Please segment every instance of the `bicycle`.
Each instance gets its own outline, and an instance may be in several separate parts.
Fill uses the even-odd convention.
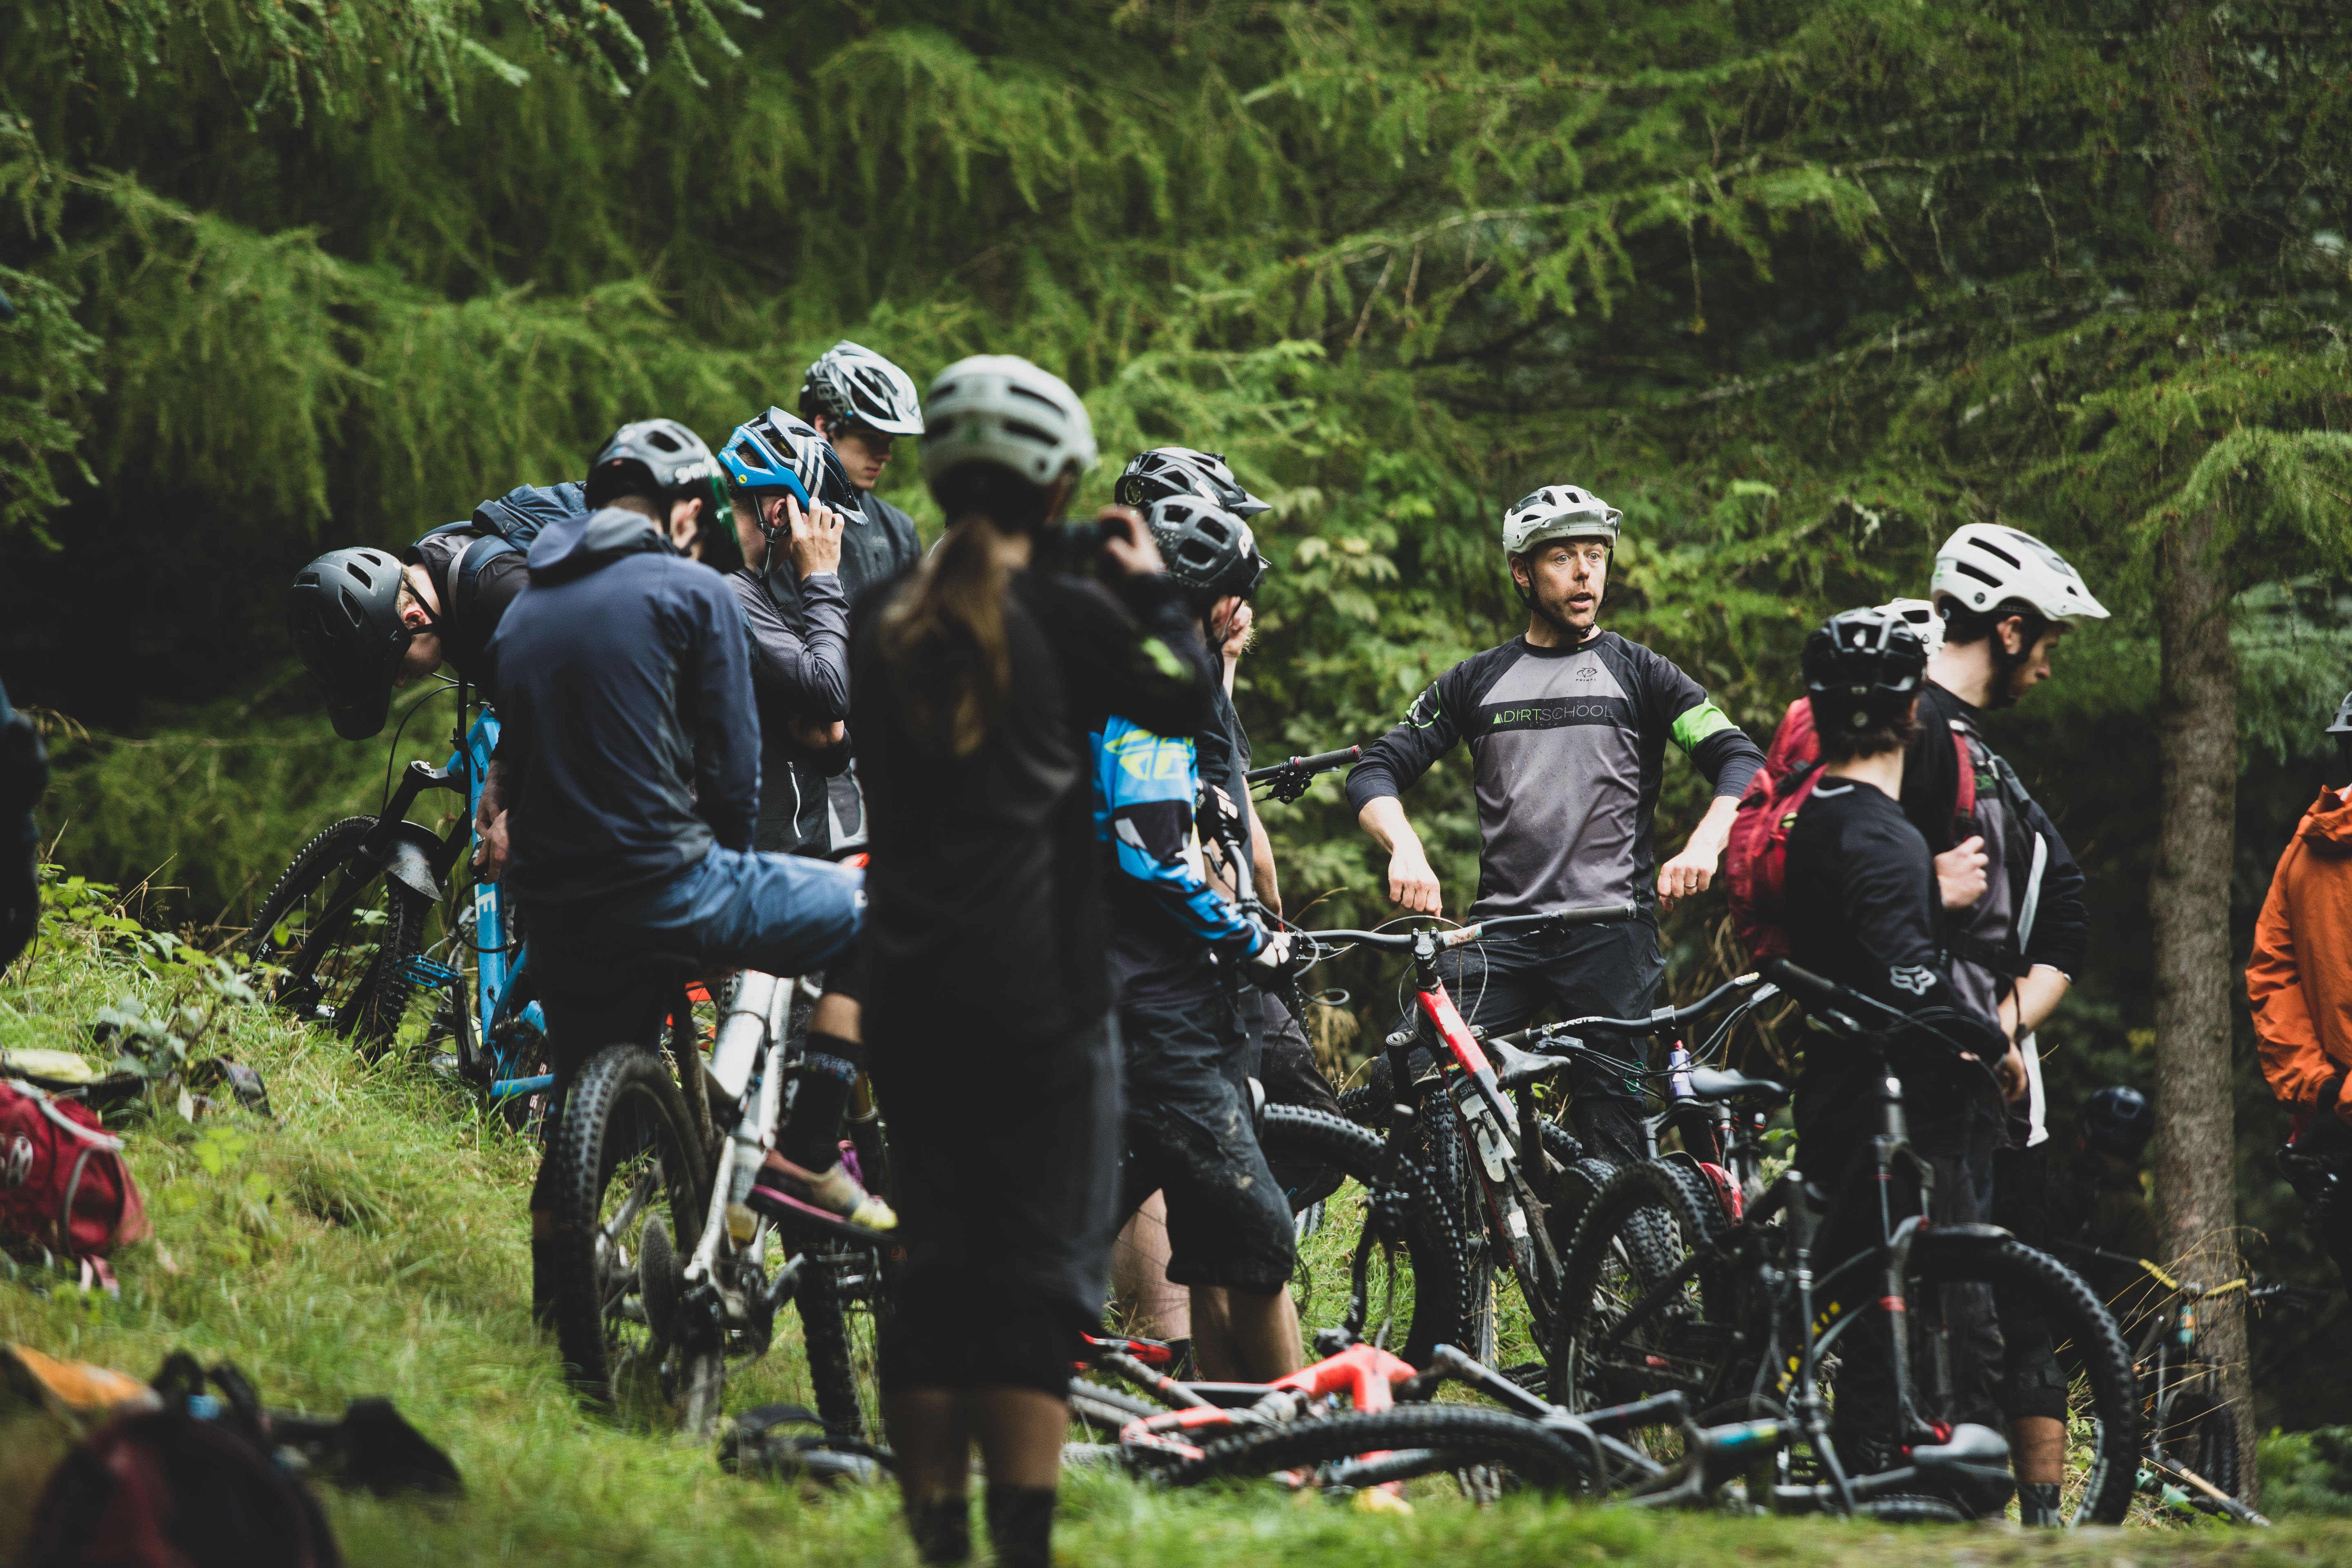
[[[440,768],[410,762],[377,815],[346,816],[320,831],[298,853],[257,910],[244,943],[247,961],[275,970],[269,999],[308,1021],[325,1023],[373,1062],[389,1047],[420,991],[444,997],[428,1024],[424,1044],[450,1039],[453,1071],[513,1116],[527,1114],[552,1085],[544,1069],[544,1021],[531,991],[527,954],[499,883],[478,881],[437,942],[426,943],[428,918],[471,840],[474,816],[500,731],[496,712],[485,702],[468,725],[475,706],[468,687],[457,681],[458,722],[449,760]],[[418,798],[429,791],[452,791],[465,801],[461,817],[441,835],[406,816]]]
[[[1672,1388],[1685,1393],[1706,1421],[1759,1418],[1781,1424],[1804,1450],[1839,1512],[1856,1512],[1869,1500],[1856,1492],[1829,1430],[1830,1400],[1847,1344],[1884,1339],[1892,1391],[1893,1429],[1864,1436],[1898,1456],[1948,1442],[1965,1394],[1954,1383],[1956,1287],[1990,1287],[2040,1306],[2059,1342],[2072,1346],[2088,1389],[2091,1460],[2067,1477],[2074,1522],[2119,1523],[2129,1506],[2139,1455],[2139,1405],[2129,1359],[2113,1318],[2084,1282],[2062,1264],[1991,1226],[1936,1223],[1933,1173],[1909,1145],[1899,1081],[1885,1066],[1885,1043],[1895,1029],[1934,1030],[1937,1014],[1906,1015],[1779,960],[1761,966],[1766,979],[1813,1004],[1813,1019],[1865,1057],[1877,1088],[1878,1131],[1864,1175],[1850,1190],[1880,1194],[1878,1239],[1850,1257],[1822,1263],[1814,1250],[1832,1200],[1797,1168],[1783,1173],[1732,1224],[1710,1186],[1682,1163],[1654,1161],[1621,1169],[1601,1190],[1579,1228],[1567,1262],[1560,1312],[1549,1359],[1551,1398],[1572,1410]],[[1895,1220],[1885,1196],[1899,1165],[1916,1174],[1923,1213]],[[1948,1500],[1924,1499],[1886,1505],[1906,1517],[1966,1517]],[[1782,1448],[1785,1484],[1796,1461]],[[1848,1341],[1864,1322],[1872,1333]]]
[[[677,1407],[686,1430],[707,1435],[722,1409],[727,1376],[772,1348],[775,1318],[789,1300],[800,1310],[818,1407],[831,1443],[877,1454],[880,1427],[876,1359],[895,1253],[887,1239],[779,1195],[780,1218],[757,1211],[748,1200],[788,1109],[803,1042],[790,1026],[800,981],[745,970],[719,992],[719,1022],[709,1059],[670,1033],[666,1056],[640,1043],[610,1043],[588,1057],[550,1124],[548,1162],[556,1238],[554,1314],[559,1350],[582,1396],[597,1407],[626,1406],[635,1389]],[[685,965],[639,958],[634,1022],[642,1039],[662,1009],[679,1008]],[[769,1273],[770,1241],[784,1244],[785,1261]]]
[[[1583,1163],[1572,1136],[1538,1115],[1533,1096],[1522,1093],[1515,1107],[1505,1093],[1534,1084],[1567,1065],[1563,1058],[1519,1051],[1509,1041],[1495,1040],[1493,1062],[1455,1007],[1435,967],[1440,953],[1506,931],[1552,930],[1631,918],[1631,904],[1503,918],[1454,930],[1432,928],[1403,933],[1340,930],[1297,932],[1294,940],[1315,950],[1309,965],[1356,944],[1412,955],[1418,1005],[1434,1025],[1448,1054],[1429,1081],[1416,1084],[1408,1067],[1413,1036],[1402,1031],[1387,1042],[1391,1106],[1356,1100],[1363,1136],[1381,1126],[1380,1169],[1412,1170],[1431,1183],[1447,1257],[1460,1257],[1460,1279],[1470,1291],[1449,1319],[1416,1279],[1416,1315],[1405,1358],[1423,1364],[1441,1340],[1467,1339],[1481,1357],[1491,1355],[1495,1261],[1507,1256],[1525,1291],[1549,1304],[1557,1275],[1545,1215],[1560,1201],[1558,1186],[1580,1164],[1583,1180],[1597,1180],[1598,1169]],[[1462,1142],[1452,1130],[1460,1121],[1469,1122],[1479,1152],[1481,1218],[1465,1219],[1465,1191],[1452,1170]],[[1283,1142],[1270,1107],[1265,1136],[1272,1157],[1306,1159],[1308,1153]]]
[[[2162,1507],[2221,1515],[2242,1524],[2266,1528],[2272,1521],[2240,1500],[2240,1436],[2234,1413],[2216,1391],[2219,1369],[2204,1353],[2200,1330],[2200,1305],[2214,1297],[2242,1290],[2251,1301],[2308,1309],[2326,1305],[2328,1291],[2267,1279],[2250,1274],[2213,1286],[2177,1278],[2154,1261],[2076,1242],[2052,1240],[2053,1253],[2136,1268],[2168,1294],[2162,1305],[2137,1317],[2129,1342],[2147,1433],[2138,1481],[2140,1491]]]

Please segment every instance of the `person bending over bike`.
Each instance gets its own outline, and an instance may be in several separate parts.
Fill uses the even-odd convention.
[[[1789,830],[1785,867],[1786,922],[1793,963],[1910,1014],[1942,1008],[1972,1048],[1966,1058],[1932,1038],[1897,1037],[1887,1056],[1902,1084],[1911,1146],[1931,1169],[1938,1224],[1981,1219],[1966,1155],[1972,1104],[1990,1088],[1983,1063],[2002,1058],[2008,1043],[1992,1019],[1969,1008],[1944,972],[1937,877],[1926,841],[1897,803],[1906,748],[1913,738],[1927,655],[1912,628],[1895,612],[1872,608],[1840,613],[1809,637],[1802,663],[1822,758],[1822,777]],[[1876,1194],[1850,1192],[1848,1179],[1868,1157],[1878,1121],[1878,1075],[1853,1046],[1814,1036],[1796,1090],[1797,1165],[1834,1201],[1814,1255],[1828,1263],[1864,1250],[1878,1239]],[[1871,1313],[1848,1331],[1864,1338],[1843,1353],[1836,1391],[1835,1439],[1851,1474],[1891,1468],[1888,1436],[1895,1417],[1885,1314]],[[1956,1289],[1958,1419],[1989,1421],[2001,1346],[1980,1288]],[[1896,1217],[1919,1212],[1916,1175],[1903,1165],[1899,1189],[1888,1195]]]
[[[1416,698],[1403,721],[1370,747],[1348,778],[1348,795],[1366,832],[1390,855],[1388,896],[1410,912],[1436,916],[1443,906],[1438,880],[1396,796],[1459,740],[1471,749],[1481,837],[1479,887],[1471,919],[1620,902],[1651,903],[1654,813],[1666,745],[1680,748],[1712,783],[1715,800],[1682,851],[1657,869],[1654,893],[1663,908],[1711,884],[1740,795],[1764,756],[1688,676],[1659,654],[1596,626],[1622,513],[1577,486],[1546,486],[1507,510],[1502,534],[1515,588],[1530,615],[1525,634],[1458,664]],[[1654,917],[1486,943],[1447,960],[1449,989],[1472,1023],[1495,1032],[1520,1027],[1548,1003],[1567,1016],[1639,1016],[1651,1012],[1663,967]],[[1564,1076],[1575,1096],[1570,1112],[1588,1153],[1622,1163],[1645,1158],[1639,1089],[1578,1067]]]
[[[917,531],[909,515],[880,498],[875,489],[898,437],[919,437],[926,427],[913,382],[902,369],[880,355],[845,339],[809,365],[798,398],[799,413],[830,447],[848,489],[845,496],[829,489],[814,498],[837,509],[843,519],[840,583],[846,604],[910,568],[922,553]],[[827,824],[835,851],[854,848],[865,839],[864,810],[854,752],[842,754],[841,765],[827,780],[831,809]],[[796,601],[780,574],[771,574],[770,585],[790,624]]]
[[[1117,712],[1093,739],[1100,831],[1110,852],[1106,872],[1127,1101],[1122,1213],[1131,1212],[1156,1190],[1166,1194],[1170,1279],[1191,1288],[1195,1354],[1208,1377],[1265,1382],[1300,1366],[1301,1338],[1287,1286],[1295,1265],[1295,1235],[1289,1206],[1255,1140],[1249,1082],[1252,1041],[1236,988],[1243,966],[1255,963],[1270,973],[1286,958],[1287,942],[1234,910],[1207,883],[1193,816],[1199,787],[1193,736],[1160,734]],[[1246,522],[1197,494],[1157,500],[1147,515],[1154,541],[1204,635],[1223,640],[1208,622],[1221,602],[1246,600],[1265,571]]]
[[[2260,916],[2246,975],[2264,1077],[2275,1099],[2293,1112],[2289,1142],[2279,1156],[2281,1167],[2305,1204],[2305,1224],[2352,1289],[2352,1110],[2344,1089],[2352,1065],[2352,785],[2323,788],[2281,856]],[[2340,764],[2352,770],[2352,695],[2346,696],[2326,732],[2335,737]]]
[[[1097,449],[1084,405],[1061,380],[1017,357],[983,356],[953,363],[931,384],[921,460],[949,528],[936,549],[906,578],[852,607],[852,696],[871,824],[863,988],[867,1048],[891,1120],[893,1184],[906,1255],[882,1348],[884,1406],[909,1526],[924,1562],[960,1562],[969,1555],[969,1445],[977,1439],[987,1473],[989,1528],[1000,1564],[1045,1568],[1067,1410],[1066,1389],[1080,1334],[1099,1321],[1118,1218],[1118,1070],[1087,741],[1114,710],[1162,733],[1191,734],[1207,706],[1209,681],[1183,606],[1134,512],[1108,512],[1098,558],[1113,586],[1047,575],[1033,559]]]
[[[659,418],[625,426],[598,454],[587,481],[588,513],[550,525],[530,549],[532,582],[509,610],[492,643],[506,736],[520,762],[509,771],[513,827],[508,881],[527,920],[560,1097],[585,1056],[619,1038],[657,1043],[659,1025],[677,996],[679,973],[648,967],[656,957],[702,972],[740,967],[793,975],[822,967],[850,943],[863,906],[859,874],[818,861],[754,852],[759,737],[740,601],[705,559],[735,544],[710,450],[686,426]],[[834,1212],[857,1215],[871,1204],[843,1171],[819,1197]],[[547,1201],[533,1192],[535,1254],[550,1233]]]
[[[2046,1106],[2032,1033],[2065,996],[2087,947],[2084,879],[2059,830],[1980,732],[1981,711],[2009,708],[2051,674],[2053,651],[2073,626],[2108,616],[2071,565],[2032,536],[2001,525],[1969,524],[1954,532],[1937,553],[1928,604],[1897,602],[1930,651],[1916,735],[1905,757],[1901,805],[1937,857],[1953,987],[1972,1009],[1997,1016],[2013,1037],[2025,1093],[2009,1108],[1977,1106],[1972,1112],[1969,1167],[1983,1213],[2032,1246],[2045,1239]],[[2068,1384],[2045,1324],[2021,1302],[2002,1301],[2005,1359],[2000,1395],[2016,1463],[2021,1519],[2029,1525],[2058,1525]],[[1974,776],[1974,812],[1961,819],[1956,733],[1967,741]]]
[[[584,510],[583,484],[572,480],[549,487],[524,486],[478,505],[469,520],[431,530],[402,552],[396,565],[384,552],[359,546],[331,551],[306,565],[293,582],[287,603],[288,623],[304,663],[328,693],[331,721],[344,740],[365,740],[382,731],[393,689],[429,677],[446,664],[493,704],[497,694],[488,647],[508,607],[529,583],[527,547],[550,522]],[[495,881],[507,859],[507,824],[494,787],[486,791],[474,863]],[[493,761],[493,777],[503,771],[501,759]]]

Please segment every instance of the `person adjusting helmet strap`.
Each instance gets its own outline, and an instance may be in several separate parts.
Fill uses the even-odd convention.
[[[804,420],[773,407],[737,428],[718,456],[730,481],[733,510],[747,564],[728,578],[742,605],[751,639],[753,684],[761,729],[761,796],[756,844],[761,850],[827,855],[835,847],[830,830],[832,782],[848,762],[841,725],[848,717],[847,642],[848,605],[842,580],[844,515],[856,510],[858,497],[832,447]],[[781,601],[771,584],[786,585],[790,599]]]

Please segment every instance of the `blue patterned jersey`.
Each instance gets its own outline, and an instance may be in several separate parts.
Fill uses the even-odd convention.
[[[1206,879],[1193,815],[1199,786],[1194,742],[1153,733],[1115,715],[1091,738],[1095,767],[1097,833],[1111,852],[1108,868],[1113,965],[1124,1002],[1147,1005],[1192,999],[1218,989],[1216,963],[1243,960],[1264,944],[1259,930],[1210,886]]]

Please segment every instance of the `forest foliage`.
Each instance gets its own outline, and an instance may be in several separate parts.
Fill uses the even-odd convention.
[[[2347,375],[2352,37],[2320,0],[2189,5],[2137,0],[1729,0],[1608,6],[1475,0],[838,0],[765,10],[721,0],[8,1],[0,79],[0,282],[21,313],[0,331],[0,667],[12,692],[93,731],[62,745],[68,859],[127,884],[170,860],[183,919],[233,921],[318,818],[372,802],[382,753],[331,745],[275,621],[280,585],[307,555],[338,542],[398,543],[517,481],[566,478],[621,418],[672,413],[712,436],[793,391],[812,354],[848,334],[927,375],[965,352],[1027,353],[1086,394],[1108,454],[1168,439],[1220,449],[1276,509],[1258,644],[1241,700],[1262,756],[1370,739],[1447,664],[1514,629],[1496,537],[1501,506],[1540,482],[1585,483],[1627,513],[1605,623],[1680,660],[1759,737],[1789,700],[1796,644],[1826,610],[1922,588],[1935,542],[1963,521],[2010,521],[2068,552],[2118,616],[2066,645],[2059,678],[1995,730],[2068,832],[2093,880],[2093,971],[2046,1036],[2061,1094],[2147,1071],[2147,889],[2156,798],[2155,536],[2170,511],[2211,506],[2225,522],[2211,561],[2237,595],[2245,757],[2236,904],[2245,923],[2319,771],[2321,721],[2352,678],[2352,378]],[[1273,820],[1292,904],[1373,918],[1376,866],[1329,784]],[[2215,268],[2193,270],[2162,237],[2154,169],[2185,141],[2217,192]],[[1458,758],[1408,796],[1458,904],[1471,885],[1475,825]],[[2261,1132],[2242,1141],[2249,1214],[2278,1227],[2263,1267],[2307,1268]],[[1717,960],[1721,906],[1706,901],[1669,927],[1686,978]],[[1702,787],[1672,769],[1661,823],[1688,822]],[[1348,976],[1365,1022],[1388,1005],[1371,970]],[[2192,58],[2211,89],[2186,116],[2175,72]],[[934,521],[906,462],[884,493]]]

